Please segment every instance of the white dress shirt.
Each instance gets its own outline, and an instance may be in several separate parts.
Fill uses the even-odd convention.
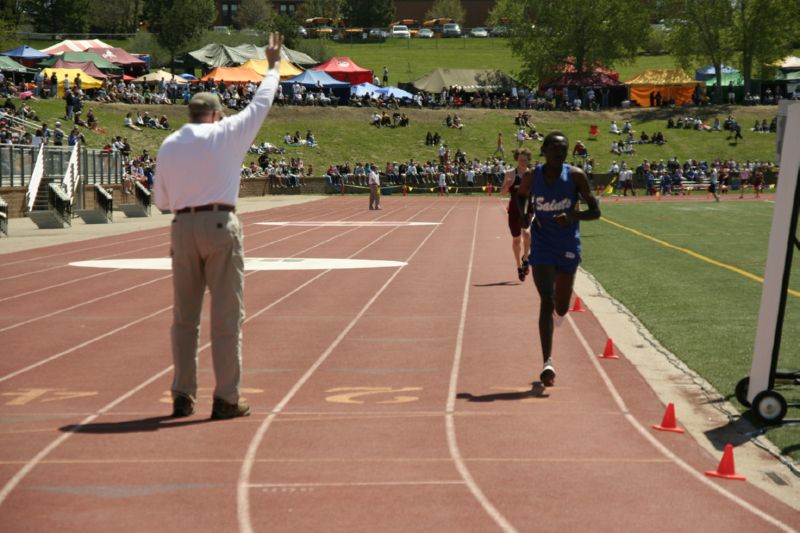
[[[188,123],[165,139],[158,153],[155,180],[155,203],[161,209],[169,209],[174,212],[179,209],[217,203],[235,206],[239,195],[240,171],[244,157],[257,134],[271,107],[279,81],[278,69],[273,68],[267,72],[251,102],[246,108],[237,114],[214,123]]]

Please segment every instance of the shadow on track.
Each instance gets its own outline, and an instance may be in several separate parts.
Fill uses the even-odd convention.
[[[111,434],[145,432],[151,432],[163,429],[168,429],[201,424],[212,422],[210,418],[191,420],[179,420],[167,415],[154,417],[116,422],[94,423],[83,425],[74,424],[61,427],[59,430],[63,432],[99,434]]]
[[[532,398],[548,398],[549,396],[545,391],[545,387],[539,382],[534,382],[532,388],[526,391],[522,391],[501,393],[496,393],[476,396],[470,393],[458,393],[457,398],[466,400],[472,402],[514,401]]]
[[[489,287],[510,286],[517,286],[521,284],[520,282],[516,281],[502,281],[500,282],[489,283],[483,284],[474,284],[473,287]]]

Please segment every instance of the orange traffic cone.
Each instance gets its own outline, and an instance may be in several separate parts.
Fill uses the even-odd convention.
[[[619,356],[615,354],[613,342],[610,336],[607,340],[603,354],[600,354],[599,357],[609,359],[619,359]]]
[[[735,473],[735,469],[733,453],[733,446],[730,444],[726,444],[721,461],[716,471],[705,471],[706,476],[745,481],[746,477]]]
[[[576,296],[572,307],[571,312],[585,312],[586,310],[583,306],[580,297]]]
[[[684,433],[684,429],[677,427],[675,413],[674,404],[670,402],[667,407],[661,423],[660,425],[653,425],[652,427],[657,430],[673,432],[678,433]]]

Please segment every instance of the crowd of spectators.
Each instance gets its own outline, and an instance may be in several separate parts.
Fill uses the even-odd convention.
[[[598,182],[597,189],[599,193],[604,192],[626,196],[629,191],[635,196],[637,189],[648,195],[673,195],[684,194],[693,190],[705,190],[712,182],[717,184],[717,189],[724,194],[731,190],[738,190],[741,196],[748,187],[758,195],[766,185],[766,178],[776,176],[777,168],[772,162],[749,160],[743,162],[732,159],[707,161],[692,159],[681,162],[676,157],[666,160],[662,159],[650,161],[645,158],[638,163],[629,163],[625,160],[613,161],[606,171],[597,169],[593,158],[580,159],[573,156],[573,164],[582,168],[586,173],[590,180]],[[604,191],[609,186],[611,191]]]

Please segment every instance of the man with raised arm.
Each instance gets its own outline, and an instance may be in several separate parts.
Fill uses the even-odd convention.
[[[241,367],[241,327],[245,316],[243,295],[244,275],[243,232],[235,211],[238,197],[242,162],[271,107],[279,82],[278,66],[282,41],[280,34],[271,33],[266,51],[269,69],[249,105],[236,115],[226,118],[218,95],[203,92],[196,94],[188,104],[189,122],[164,140],[159,151],[155,188],[155,203],[162,210],[171,210],[175,217],[170,230],[174,296],[173,322],[171,332],[174,375],[172,386],[173,417],[189,416],[194,413],[197,391],[197,354],[202,303],[206,286],[211,293],[211,349],[216,383],[211,419],[225,419],[250,415],[250,406],[239,395]]]

